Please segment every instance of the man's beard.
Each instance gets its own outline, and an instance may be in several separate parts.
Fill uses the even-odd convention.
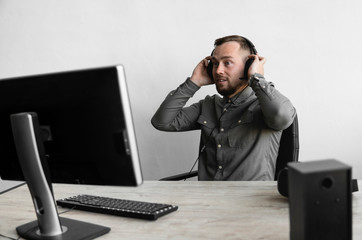
[[[238,89],[242,87],[243,85],[242,81],[241,80],[239,85],[238,83],[236,86],[232,87],[232,86],[227,87],[229,88],[219,89],[217,85],[216,87],[216,91],[217,90],[219,94],[225,97],[227,97],[235,93]]]
[[[236,89],[231,88],[227,89],[220,90],[217,88],[218,93],[223,96],[226,97],[227,97],[233,94],[234,92],[235,94]]]

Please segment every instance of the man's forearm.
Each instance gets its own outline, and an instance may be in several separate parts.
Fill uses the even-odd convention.
[[[179,131],[186,130],[186,128],[190,128],[190,117],[195,110],[196,109],[190,108],[183,108],[187,102],[195,93],[200,87],[199,87],[188,78],[184,83],[180,85],[177,89],[169,93],[156,112],[151,120],[152,125],[158,130],[169,131]]]
[[[288,98],[275,89],[274,84],[266,81],[262,75],[257,74],[248,81],[250,85],[254,91],[259,101],[264,117],[264,119],[268,126],[276,130],[283,130],[287,128],[292,122],[296,114],[296,110]]]

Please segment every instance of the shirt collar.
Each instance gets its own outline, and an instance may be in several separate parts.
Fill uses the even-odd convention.
[[[239,93],[234,96],[231,98],[226,97],[224,96],[221,100],[223,104],[230,103],[235,104],[239,104],[249,97],[253,92],[252,88],[249,86],[246,87],[246,88]]]

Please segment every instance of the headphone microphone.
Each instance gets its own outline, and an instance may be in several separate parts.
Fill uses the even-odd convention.
[[[241,80],[247,80],[248,78],[248,71],[250,67],[254,60],[254,58],[250,58],[246,61],[244,69],[244,73],[243,77],[238,78]],[[241,38],[243,38],[250,49],[251,53],[252,54],[256,55],[257,53],[257,51],[254,44],[251,41],[244,37]],[[209,63],[207,67],[207,72],[209,76],[213,81],[213,74],[212,76],[213,65],[211,61],[209,61]],[[211,52],[211,56],[213,56],[214,50]]]

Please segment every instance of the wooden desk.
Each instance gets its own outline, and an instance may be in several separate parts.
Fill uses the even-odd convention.
[[[155,221],[140,220],[74,210],[60,215],[61,216],[111,227],[111,232],[98,239],[245,239],[249,240],[256,239],[278,240],[289,239],[289,215],[288,200],[277,193],[276,182],[204,182],[190,181],[170,182],[146,181],[143,185],[136,187],[115,187],[53,184],[56,199],[72,196],[78,194],[89,194],[136,200],[174,204],[179,206],[178,210]],[[27,185],[0,195],[0,234],[13,237],[17,236],[15,228],[18,226],[36,219]],[[353,193],[353,231],[354,239],[362,239],[362,192]],[[59,213],[67,209],[59,207]]]

